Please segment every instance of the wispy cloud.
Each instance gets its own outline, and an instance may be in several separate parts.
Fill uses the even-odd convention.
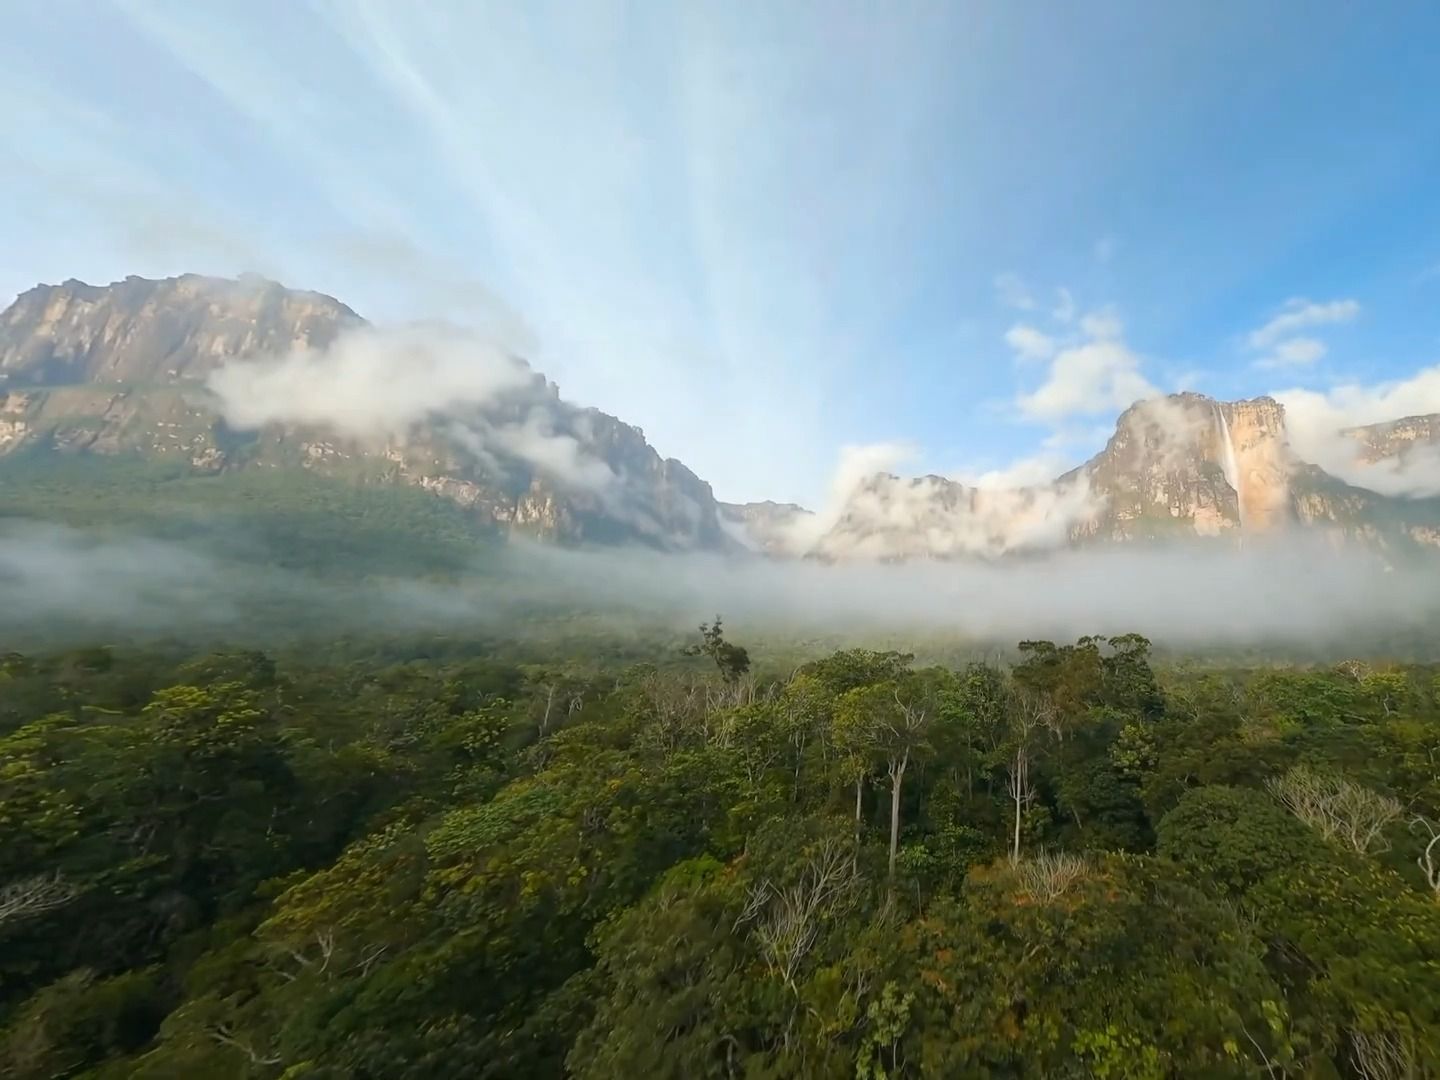
[[[318,3],[286,7],[286,35],[250,10],[116,0],[129,52],[151,58],[162,114],[115,108],[122,152],[143,125],[166,126],[175,159],[188,164],[261,148],[269,165],[225,178],[247,208],[307,196],[325,220],[325,233],[290,242],[285,258],[235,267],[287,273],[293,283],[338,293],[374,315],[351,280],[364,276],[374,297],[405,295],[410,309],[511,328],[570,394],[641,425],[661,452],[680,456],[729,496],[813,497],[844,434],[829,421],[862,373],[893,362],[895,329],[921,285],[912,272],[934,209],[904,193],[931,141],[923,135],[952,79],[945,61],[948,15],[900,20],[854,8],[819,25],[805,12],[776,10],[758,21],[712,4],[638,12],[605,1],[578,12],[570,5]],[[207,124],[178,124],[186,97],[205,101]],[[255,229],[262,252],[288,244]],[[156,210],[179,204],[167,190],[153,197]],[[262,186],[283,179],[283,198]],[[115,174],[96,161],[93,175]]]
[[[1014,272],[1002,272],[994,277],[994,286],[1000,302],[1008,307],[1024,311],[1034,310],[1037,305],[1035,298],[1023,280]]]
[[[1328,345],[1313,333],[1301,335],[1300,331],[1353,321],[1361,313],[1361,305],[1355,299],[1340,299],[1324,302],[1315,302],[1302,298],[1291,298],[1270,319],[1247,335],[1246,344],[1251,351],[1259,354],[1252,364],[1257,370],[1293,369],[1313,366],[1328,354]]]
[[[1389,459],[1373,462],[1365,460],[1360,444],[1345,431],[1350,428],[1424,414],[1440,413],[1440,364],[1406,378],[1368,384],[1351,381],[1323,392],[1300,388],[1273,390],[1272,395],[1286,407],[1287,428],[1292,446],[1303,460],[1311,461],[1352,484],[1388,494],[1421,497],[1440,495],[1440,444],[1418,445]]]
[[[1021,360],[1048,360],[1056,351],[1056,343],[1051,336],[1030,325],[1016,324],[1005,333],[1005,341]]]
[[[1256,367],[1263,368],[1303,367],[1313,365],[1327,354],[1328,349],[1324,342],[1312,337],[1298,337],[1284,339],[1277,342],[1267,355],[1256,361]]]
[[[1355,299],[1341,299],[1324,302],[1314,302],[1301,298],[1292,298],[1270,320],[1249,334],[1248,343],[1252,349],[1265,349],[1287,336],[1308,327],[1348,322],[1356,318],[1362,309]]]

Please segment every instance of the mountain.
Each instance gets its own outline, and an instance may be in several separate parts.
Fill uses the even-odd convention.
[[[558,388],[521,360],[442,328],[377,329],[339,300],[252,277],[230,280],[187,275],[158,281],[132,277],[102,288],[75,281],[28,290],[0,315],[0,457],[14,461],[48,453],[159,463],[196,477],[307,476],[378,493],[403,489],[433,495],[462,514],[476,534],[516,534],[559,543],[642,543],[662,550],[746,552],[827,560],[998,557],[1063,547],[1187,538],[1220,542],[1314,532],[1338,544],[1362,543],[1394,555],[1440,548],[1440,499],[1386,494],[1389,479],[1434,457],[1440,477],[1440,416],[1410,417],[1335,433],[1374,486],[1357,487],[1293,453],[1281,404],[1269,398],[1224,403],[1190,392],[1138,403],[1119,416],[1114,434],[1096,457],[1049,483],[1010,491],[977,488],[943,477],[862,477],[819,512],[772,502],[719,504],[708,485],[679,461],[660,457],[636,426],[561,399]]]
[[[159,281],[132,277],[104,288],[73,281],[24,292],[0,317],[0,455],[42,450],[142,456],[216,474],[251,469],[294,469],[368,485],[409,484],[464,507],[480,531],[502,530],[560,542],[640,542],[667,549],[734,550],[738,545],[722,527],[712,489],[680,462],[657,455],[640,430],[600,411],[563,402],[555,387],[516,358],[483,358],[501,385],[483,399],[437,410],[429,422],[378,435],[318,421],[232,424],[214,388],[226,365],[312,359],[329,351],[362,364],[388,345],[351,308],[325,295],[290,290],[255,277],[235,281],[188,275]],[[398,343],[418,365],[430,359],[424,349],[463,349],[465,345],[436,332],[417,331]],[[398,396],[414,390],[403,369],[386,373]]]
[[[740,504],[719,503],[721,524],[735,541],[747,549],[773,555],[786,555],[797,545],[797,536],[816,521],[815,513],[796,504],[782,503],[767,500]]]
[[[1236,542],[1242,537],[1269,538],[1315,533],[1336,544],[1361,543],[1398,556],[1440,548],[1440,499],[1395,497],[1352,485],[1295,456],[1290,447],[1283,406],[1269,397],[1225,403],[1191,392],[1136,403],[1119,417],[1115,432],[1098,455],[1049,484],[1014,490],[981,490],[937,476],[908,479],[885,475],[869,478],[850,492],[815,542],[799,553],[827,559],[995,556],[1098,543],[1124,543],[1182,538]],[[1357,461],[1371,465],[1400,462],[1432,444],[1440,427],[1440,417],[1419,417],[1336,433],[1355,441]]]
[[[252,275],[231,280],[188,275],[157,281],[132,276],[102,288],[71,279],[57,286],[41,285],[20,295],[0,316],[0,372],[14,382],[43,386],[128,383],[151,384],[202,377],[231,357],[283,352],[300,345],[326,347],[345,329],[363,322],[353,310],[329,296],[291,290]]]

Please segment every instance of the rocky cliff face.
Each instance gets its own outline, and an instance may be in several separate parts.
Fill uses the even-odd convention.
[[[764,501],[739,504],[719,503],[721,524],[735,541],[745,548],[775,555],[786,555],[806,546],[815,517],[814,513],[796,504]]]
[[[365,323],[354,311],[328,296],[289,290],[261,279],[223,280],[189,275],[158,282],[133,277],[104,288],[73,281],[29,290],[0,316],[0,455],[28,448],[106,454],[129,453],[180,461],[197,470],[297,468],[362,482],[412,484],[475,511],[477,524],[563,542],[641,542],[664,548],[730,550],[736,545],[722,527],[711,488],[678,461],[660,458],[638,429],[598,411],[570,406],[542,376],[534,375],[467,415],[436,416],[401,433],[343,435],[320,424],[267,423],[255,431],[237,431],[224,424],[204,380],[221,365],[289,354],[297,348],[323,350]],[[553,461],[525,450],[533,444],[557,455]]]
[[[1271,398],[1225,403],[1187,392],[1136,404],[1122,414],[1105,449],[1075,473],[1088,477],[1098,508],[1092,519],[1077,526],[1076,537],[1116,540],[1151,539],[1177,534],[1205,537],[1272,532],[1284,528],[1294,519],[1289,490],[1291,464],[1282,408]]]
[[[935,475],[908,479],[881,473],[860,483],[831,517],[819,538],[802,554],[829,561],[856,559],[881,560],[945,559],[1000,556],[1041,551],[1066,545],[1076,524],[1087,519],[1094,505],[1086,476],[1070,476],[1047,486],[1009,490],[979,489]]]
[[[1402,458],[1440,445],[1440,413],[1407,417],[1387,422],[1347,429],[1344,433],[1359,443],[1361,459],[1371,463],[1394,458]]]
[[[1338,545],[1359,543],[1395,554],[1440,547],[1440,500],[1395,498],[1345,483],[1294,457],[1288,441],[1283,407],[1270,397],[1225,403],[1187,392],[1136,404],[1122,414],[1106,447],[1091,460],[1049,484],[1009,491],[977,490],[937,476],[907,479],[881,475],[860,484],[828,518],[824,532],[804,553],[815,557],[887,559],[989,557],[1078,545],[1183,539],[1228,543],[1279,538],[1292,529],[1318,533]],[[1364,442],[1377,457],[1411,452],[1439,427],[1424,417],[1364,430]]]
[[[12,382],[38,386],[86,383],[152,383],[201,376],[231,357],[283,352],[300,345],[326,346],[342,330],[361,321],[356,313],[335,299],[317,293],[290,291],[275,283],[250,277],[235,281],[190,275],[158,281],[132,277],[102,288],[71,280],[57,286],[41,285],[19,296],[0,316],[0,374]]]
[[[363,319],[339,301],[253,278],[229,281],[190,275],[161,281],[133,278],[102,288],[74,282],[31,289],[0,315],[0,455],[34,449],[161,458],[195,470],[300,469],[361,483],[413,485],[473,511],[478,526],[563,542],[642,543],[666,549],[740,551],[836,560],[995,557],[1075,545],[1183,538],[1229,543],[1301,529],[1318,532],[1339,544],[1362,543],[1395,552],[1440,547],[1440,499],[1392,497],[1344,483],[1292,454],[1281,405],[1267,397],[1229,403],[1185,393],[1137,404],[1123,413],[1107,446],[1087,463],[1048,484],[1015,490],[976,489],[942,477],[870,476],[821,513],[776,503],[717,504],[709,486],[677,460],[660,458],[638,429],[604,413],[565,403],[555,386],[517,360],[503,387],[477,405],[433,411],[399,431],[364,431],[318,422],[269,419],[238,431],[222,421],[210,386],[223,365],[247,365],[302,349],[347,363],[346,342],[369,332]],[[1440,417],[1414,417],[1348,431],[1363,461],[1403,465],[1440,451]]]

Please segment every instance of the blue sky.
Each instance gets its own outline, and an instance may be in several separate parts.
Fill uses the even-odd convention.
[[[1227,398],[1308,389],[1327,401],[1439,411],[1440,404],[1440,223],[1440,6],[1422,3],[896,3],[676,4],[250,0],[197,3],[8,0],[0,59],[0,291],[10,295],[38,281],[251,270],[336,295],[376,321],[445,317],[521,345],[570,399],[618,414],[712,482],[721,497],[820,500],[844,445],[887,443],[898,468],[997,481],[1034,478],[1093,453],[1125,401],[1148,391],[1192,388]]]

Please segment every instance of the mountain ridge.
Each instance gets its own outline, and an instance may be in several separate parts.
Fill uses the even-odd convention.
[[[190,274],[166,279],[131,277],[103,287],[72,280],[28,289],[0,314],[0,456],[28,450],[157,456],[199,471],[296,468],[361,483],[416,486],[472,512],[478,527],[568,544],[640,542],[661,549],[812,557],[824,560],[995,557],[1067,546],[1186,538],[1220,540],[1301,529],[1392,550],[1440,548],[1440,500],[1398,498],[1351,485],[1296,457],[1289,444],[1283,406],[1268,396],[1226,403],[1190,391],[1136,403],[1122,412],[1103,450],[1047,484],[1011,489],[976,488],[942,476],[861,478],[819,511],[775,502],[720,503],[708,484],[677,459],[661,457],[633,424],[562,399],[557,387],[519,358],[474,351],[473,345],[418,331],[390,337],[333,296],[288,288],[254,275],[231,280]],[[425,375],[458,381],[457,400],[421,401],[407,424],[375,433],[345,411],[328,384],[310,385],[327,362],[341,375],[378,363],[378,398],[352,404],[383,409]],[[1440,417],[1423,414],[1345,430],[1361,461],[1388,465],[1440,450]],[[492,381],[478,391],[470,385],[477,370]]]

